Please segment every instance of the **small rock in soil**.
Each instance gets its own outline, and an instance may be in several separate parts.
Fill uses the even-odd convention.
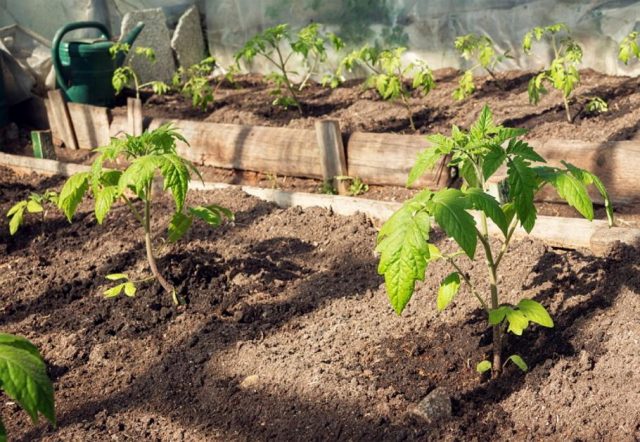
[[[447,391],[443,387],[438,387],[432,391],[416,405],[410,408],[409,413],[422,419],[428,424],[432,424],[451,417],[452,411],[451,400]]]
[[[258,375],[249,375],[239,384],[240,388],[245,389],[249,389],[253,388],[257,386],[259,382],[259,378]]]

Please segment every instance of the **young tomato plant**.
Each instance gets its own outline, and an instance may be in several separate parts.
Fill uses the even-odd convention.
[[[630,62],[632,58],[640,59],[640,48],[638,44],[638,37],[640,33],[636,31],[632,31],[619,43],[618,59],[626,65]]]
[[[406,110],[411,130],[416,130],[411,106],[409,99],[411,91],[405,83],[411,80],[412,89],[421,91],[426,96],[435,86],[435,81],[431,70],[423,60],[417,60],[404,64],[402,58],[407,49],[403,47],[392,49],[381,49],[365,46],[360,49],[352,52],[343,59],[336,73],[336,77],[342,77],[343,70],[352,71],[356,64],[364,66],[370,73],[365,82],[366,86],[375,89],[382,99],[400,102]]]
[[[470,33],[456,38],[454,44],[455,48],[465,60],[473,62],[473,65],[465,71],[459,80],[459,86],[453,91],[453,97],[457,100],[462,100],[472,95],[476,88],[473,79],[473,71],[480,68],[484,69],[496,82],[501,87],[499,82],[494,73],[495,66],[509,57],[507,53],[499,54],[496,50],[493,41],[487,36]]]
[[[39,414],[42,414],[52,425],[56,425],[54,402],[54,390],[47,373],[45,364],[37,348],[28,340],[22,337],[5,333],[0,333],[0,389],[9,397],[14,400],[27,412],[34,424],[38,423]],[[7,441],[6,430],[0,417],[0,441]]]
[[[556,89],[562,93],[567,122],[571,122],[572,118],[569,106],[569,99],[576,86],[579,84],[580,78],[578,67],[582,60],[583,52],[581,47],[570,35],[569,28],[563,23],[559,23],[546,27],[537,27],[525,34],[521,45],[526,55],[530,54],[534,40],[539,42],[544,36],[549,39],[554,56],[549,67],[539,73],[530,80],[528,87],[529,100],[533,104],[540,102],[541,94],[548,93],[544,85],[547,81]]]
[[[46,206],[51,205],[56,206],[57,204],[58,196],[56,192],[49,190],[42,194],[35,193],[31,193],[29,197],[25,200],[20,201],[10,208],[6,215],[10,219],[9,226],[10,234],[14,235],[23,223],[25,212],[30,213],[41,213],[42,222],[44,221],[47,213]]]
[[[172,78],[172,86],[177,89],[185,96],[191,98],[193,108],[199,108],[204,111],[209,104],[213,102],[215,98],[214,94],[215,92],[210,83],[210,77],[216,66],[216,61],[214,57],[207,57],[200,62],[187,68],[181,66],[176,72]]]
[[[546,162],[525,142],[518,138],[526,131],[494,125],[489,107],[485,107],[468,133],[453,126],[452,136],[434,135],[428,138],[434,146],[421,153],[409,175],[408,184],[412,184],[427,170],[434,167],[446,154],[452,157],[450,164],[457,166],[464,181],[461,190],[449,188],[437,191],[424,190],[408,201],[384,224],[379,233],[377,251],[380,255],[378,271],[384,276],[389,301],[399,315],[414,293],[416,281],[424,280],[427,264],[440,260],[450,264],[454,271],[441,282],[437,297],[437,308],[442,311],[451,303],[463,282],[485,311],[493,333],[492,361],[482,361],[476,368],[480,371],[493,370],[494,377],[499,375],[503,367],[502,351],[507,331],[520,336],[531,322],[547,327],[554,326],[551,317],[542,305],[532,299],[520,299],[515,306],[501,301],[499,286],[499,269],[516,229],[521,225],[527,233],[533,229],[536,219],[535,194],[545,185],[552,185],[561,197],[588,219],[594,219],[594,210],[586,186],[592,183],[603,196],[610,225],[613,217],[608,195],[601,181],[593,174],[567,163],[561,168],[533,164]],[[490,291],[488,295],[480,292],[476,283],[458,264],[463,255],[474,261],[477,243],[480,243],[485,260]],[[508,202],[501,204],[486,192],[486,182],[504,163],[507,168]],[[433,221],[460,246],[460,250],[450,254],[442,252],[428,241]],[[494,246],[489,239],[487,217],[503,232],[498,246]],[[522,368],[527,366],[519,355],[506,358]],[[477,211],[476,218],[471,211]]]
[[[272,95],[276,97],[273,104],[286,108],[294,106],[302,115],[302,109],[298,94],[305,86],[312,75],[316,73],[319,64],[327,59],[327,48],[330,44],[337,50],[343,47],[343,42],[336,35],[329,33],[320,33],[320,24],[312,23],[298,32],[294,37],[292,35],[288,25],[282,24],[268,29],[250,39],[235,55],[235,60],[238,65],[241,59],[250,64],[258,56],[263,58],[276,68],[276,72],[271,73],[268,77],[274,83],[275,87],[272,91]],[[307,71],[302,76],[303,80],[297,88],[290,76],[296,73],[288,66],[293,56],[299,57],[307,67]]]
[[[177,304],[178,296],[173,285],[165,279],[158,268],[153,248],[152,233],[153,182],[157,173],[163,177],[163,190],[171,193],[175,203],[175,211],[168,227],[168,238],[171,243],[181,238],[190,227],[194,219],[198,218],[214,227],[220,225],[224,217],[232,219],[233,215],[229,210],[214,204],[205,206],[185,207],[185,202],[192,173],[199,174],[196,168],[187,160],[178,155],[176,148],[176,141],[187,141],[167,123],[150,132],[146,132],[139,136],[127,136],[123,139],[113,139],[110,145],[96,149],[99,154],[93,163],[91,172],[80,172],[70,177],[61,190],[58,200],[58,205],[70,222],[86,192],[92,192],[95,205],[95,215],[98,223],[102,224],[114,203],[120,199],[126,204],[143,229],[146,255],[152,275]],[[105,292],[105,296],[115,296],[123,290],[127,296],[133,296],[135,292],[135,281],[129,279],[126,274],[114,274],[106,277],[111,280],[126,280],[116,286],[121,288]],[[124,171],[103,169],[104,161],[114,161],[120,158],[130,163]],[[142,209],[134,205],[133,196],[137,197],[142,203]]]
[[[136,56],[145,58],[151,62],[155,62],[155,53],[152,48],[144,47],[135,47],[134,54],[129,60],[129,64],[120,67],[115,70],[112,77],[112,85],[118,95],[124,88],[132,83],[136,94],[136,98],[140,99],[139,90],[150,85],[155,94],[163,94],[169,91],[168,85],[161,81],[153,81],[146,83],[140,84],[139,77],[130,64],[131,59]],[[115,59],[120,53],[129,54],[131,49],[129,43],[115,43],[109,49],[111,56]]]

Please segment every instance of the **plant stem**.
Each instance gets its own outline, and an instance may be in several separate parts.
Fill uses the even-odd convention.
[[[563,94],[563,101],[566,113],[567,121],[570,123],[572,123],[572,119],[570,111],[569,106],[568,98]]]
[[[151,194],[151,183],[147,187],[144,212],[144,221],[145,243],[147,258],[151,271],[154,276],[167,293],[171,294],[174,304],[179,304],[175,289],[161,274],[158,269],[156,261],[153,252],[150,223],[151,211],[150,212],[151,200],[150,202]]]
[[[280,63],[278,66],[280,69],[282,71],[286,86],[291,96],[294,101],[299,112],[302,117],[303,112],[300,104],[297,98],[297,96],[288,77],[286,67],[286,63],[283,58],[280,50],[277,44],[275,47]]]
[[[416,130],[416,129],[412,115],[411,106],[403,92],[402,94],[401,92],[401,100],[407,112],[408,117],[410,126],[413,132],[417,131]]]

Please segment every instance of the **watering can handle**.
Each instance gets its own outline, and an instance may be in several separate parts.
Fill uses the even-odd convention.
[[[67,92],[67,86],[63,74],[63,67],[60,58],[59,48],[63,38],[68,33],[78,29],[93,28],[97,29],[101,32],[102,36],[109,40],[111,39],[111,35],[107,27],[103,23],[92,21],[83,21],[81,22],[75,22],[66,25],[57,31],[52,42],[52,62],[54,66],[56,74],[57,82],[64,91]]]

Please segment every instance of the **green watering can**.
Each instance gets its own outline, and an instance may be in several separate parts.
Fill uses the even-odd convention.
[[[115,94],[111,81],[114,71],[124,62],[125,54],[120,52],[114,60],[109,50],[113,43],[108,29],[102,23],[90,21],[69,23],[57,31],[52,43],[52,60],[56,73],[57,83],[68,101],[103,106],[113,106],[115,98]],[[63,37],[68,33],[75,30],[93,28],[100,31],[101,37],[94,39],[84,39],[62,42]],[[132,45],[144,27],[144,23],[140,22],[120,42]]]

